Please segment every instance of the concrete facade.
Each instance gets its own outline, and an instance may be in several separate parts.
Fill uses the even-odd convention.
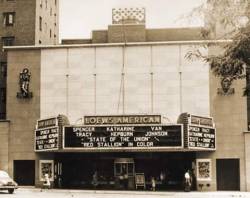
[[[250,176],[249,178],[250,173],[249,172],[249,168],[246,167],[250,167],[250,158],[249,160],[250,152],[249,154],[250,148],[250,135],[247,131],[244,135],[245,147],[245,164],[244,164],[246,168],[246,178],[245,176],[246,182],[246,191],[248,191],[249,193],[250,189],[250,178],[249,180]]]
[[[129,44],[125,47],[121,45],[109,45],[97,46],[91,45],[84,47],[65,47],[57,49],[41,49],[41,118],[62,113],[68,117],[71,123],[82,117],[83,113],[87,115],[102,114],[100,115],[131,114],[151,114],[149,113],[163,114],[174,123],[177,119],[178,115],[183,112],[189,112],[200,115],[209,115],[209,84],[208,65],[200,61],[191,62],[187,61],[184,57],[190,46],[182,43],[178,44],[153,44],[136,45]],[[123,107],[121,87],[122,73],[124,73],[124,113]],[[198,71],[200,75],[192,75]]]
[[[13,160],[33,160],[36,158],[33,145],[34,141],[34,133],[31,133],[35,128],[37,118],[39,118],[40,108],[40,82],[38,76],[40,76],[40,50],[31,51],[15,52],[10,52],[8,55],[8,64],[9,62],[8,73],[9,73],[7,82],[8,86],[7,99],[7,116],[11,121],[9,132],[9,165],[8,163],[9,172],[12,176],[13,172]],[[30,89],[33,94],[33,98],[29,100],[23,99],[18,99],[16,96],[17,92],[19,92],[19,74],[22,70],[24,66],[30,70],[31,74],[31,84]],[[22,57],[28,57],[25,59]]]
[[[240,165],[240,187],[241,191],[249,191],[249,181],[250,175],[248,172],[249,162],[248,151],[248,147],[249,143],[247,129],[247,97],[243,97],[243,90],[246,84],[246,79],[241,80],[233,81],[232,87],[235,89],[235,93],[231,95],[222,95],[218,94],[218,90],[221,86],[221,80],[215,76],[210,70],[210,97],[210,115],[214,118],[216,126],[216,141],[217,145],[216,152],[212,153],[198,153],[197,158],[212,158],[212,168],[213,166],[212,176],[213,178],[211,184],[212,190],[217,190],[216,178],[216,159],[239,159]],[[217,47],[209,47],[209,54],[213,54],[213,55],[222,53],[221,49]]]
[[[246,97],[242,97],[242,91],[245,84],[245,80],[240,80],[233,83],[233,87],[235,88],[235,94],[230,96],[222,96],[217,94],[217,90],[220,86],[220,82],[219,79],[215,78],[213,74],[210,74],[210,97],[211,113],[210,115],[214,118],[216,126],[216,152],[212,153],[198,153],[196,158],[208,158],[212,159],[212,175],[211,190],[217,190],[216,177],[216,159],[239,159],[240,163],[240,187],[241,191],[245,191],[249,189],[248,181],[250,177],[248,170],[249,165],[247,144],[249,144],[248,139],[248,134],[243,132],[247,131],[247,112]]]
[[[0,124],[0,137],[1,141],[0,148],[0,169],[3,170],[8,171],[9,153],[9,149],[8,151],[9,145],[9,129],[10,121],[1,121]]]

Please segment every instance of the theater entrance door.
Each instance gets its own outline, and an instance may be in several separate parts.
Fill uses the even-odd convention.
[[[118,158],[114,160],[114,170],[115,182],[116,188],[126,190],[131,190],[135,188],[134,178],[135,174],[135,168],[134,159],[132,158]]]

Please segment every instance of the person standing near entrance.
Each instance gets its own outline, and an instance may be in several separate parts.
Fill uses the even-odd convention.
[[[42,189],[50,189],[51,185],[49,177],[50,176],[46,173],[44,176],[44,182],[41,190],[42,192]]]
[[[93,175],[92,182],[92,183],[95,189],[98,185],[98,174],[96,170]]]
[[[191,182],[192,184],[191,179],[191,177],[189,171],[190,170],[187,170],[184,175],[184,181],[185,179],[184,184],[184,191],[189,192],[191,188]]]
[[[122,173],[124,180],[123,179],[124,182],[124,186],[126,190],[128,187],[128,176],[127,169],[127,165],[123,164],[122,169]]]
[[[120,179],[120,181],[124,189],[127,189],[128,187],[128,177],[127,168],[125,164],[122,164],[122,168],[121,166],[122,169]]]
[[[155,191],[156,185],[156,181],[154,177],[151,178],[152,191]]]

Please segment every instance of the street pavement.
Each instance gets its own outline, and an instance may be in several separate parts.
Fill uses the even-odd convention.
[[[3,191],[0,192],[0,198],[162,198],[164,197],[169,198],[173,197],[182,198],[221,198],[245,198],[250,197],[250,193],[244,192],[166,192],[160,191],[162,192],[142,191],[106,191],[100,190],[96,191],[92,190],[64,190],[52,189],[40,191],[40,189],[36,188],[25,188],[21,187],[12,194],[8,194],[7,192]]]

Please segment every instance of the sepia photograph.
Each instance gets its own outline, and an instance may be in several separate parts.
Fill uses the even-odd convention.
[[[250,197],[250,0],[244,0],[4,0],[0,0],[0,198],[41,198],[67,197],[82,198],[107,198],[182,197],[186,198],[227,197]]]

